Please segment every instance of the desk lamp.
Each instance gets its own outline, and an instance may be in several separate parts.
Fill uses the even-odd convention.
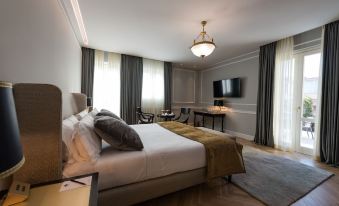
[[[17,171],[23,165],[25,161],[20,140],[20,135],[17,118],[12,88],[12,84],[10,83],[0,81],[0,180],[8,177]],[[28,198],[29,184],[25,183],[13,182],[9,190],[9,192],[2,206],[12,205],[23,201]]]

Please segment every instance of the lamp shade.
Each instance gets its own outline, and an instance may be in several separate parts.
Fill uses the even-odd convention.
[[[199,57],[204,57],[208,56],[213,52],[215,48],[215,44],[211,42],[201,42],[196,44],[191,47],[191,50],[193,54]]]
[[[224,106],[224,101],[222,100],[214,100],[214,106]]]
[[[93,106],[93,104],[92,97],[87,97],[87,106],[89,107]]]
[[[23,165],[25,161],[20,140],[20,135],[16,113],[15,105],[13,96],[12,85],[11,83],[1,82],[0,80],[0,179],[9,176],[15,172]]]

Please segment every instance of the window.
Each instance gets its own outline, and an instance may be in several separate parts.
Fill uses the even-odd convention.
[[[160,61],[153,60],[147,59],[143,59],[143,75],[142,98],[142,107],[145,112],[151,112],[149,113],[159,114],[163,108],[164,104],[164,62]]]
[[[120,117],[120,73],[121,55],[119,54],[101,51],[96,50],[95,53],[94,81],[93,86],[93,106],[98,109],[107,109],[111,111]]]

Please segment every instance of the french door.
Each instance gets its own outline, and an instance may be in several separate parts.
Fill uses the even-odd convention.
[[[320,101],[321,79],[321,54],[320,49],[312,49],[314,50],[305,51],[295,54],[294,63],[296,71],[296,79],[297,89],[295,99],[297,107],[296,110],[296,126],[295,130],[296,138],[296,151],[305,154],[312,155],[314,150],[318,132],[318,128],[320,115]]]

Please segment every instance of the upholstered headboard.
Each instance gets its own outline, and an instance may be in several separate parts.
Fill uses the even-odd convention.
[[[62,119],[67,116],[78,113],[86,108],[86,96],[79,94],[62,95],[61,90],[55,86],[44,84],[15,84],[13,90],[22,142],[24,153],[26,160],[24,165],[14,176],[15,179],[28,182],[32,184],[62,178]],[[64,112],[63,105],[69,105]]]
[[[79,113],[87,108],[87,96],[83,94],[79,93],[70,93],[68,94],[62,94],[63,102],[62,108],[63,106],[62,115],[63,119],[64,119],[74,114],[75,114]]]

